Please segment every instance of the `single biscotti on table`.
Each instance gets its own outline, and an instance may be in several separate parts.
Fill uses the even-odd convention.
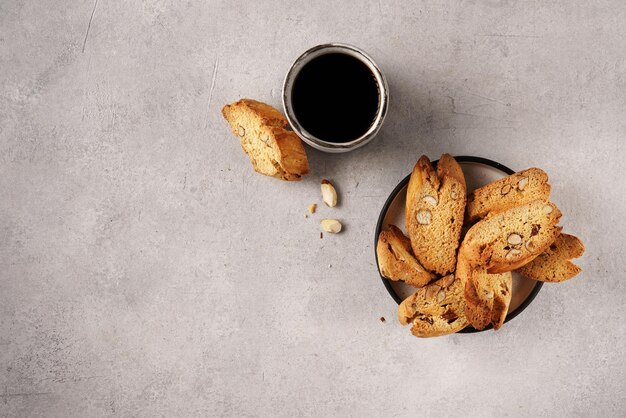
[[[459,279],[464,285],[465,311],[465,315],[471,325],[477,330],[481,330],[491,324],[495,330],[499,329],[505,321],[511,301],[512,293],[512,276],[510,272],[495,274],[488,274],[485,268],[479,267],[471,267],[469,263],[461,256],[458,261],[456,274]]]
[[[468,195],[468,199],[466,213],[466,222],[470,224],[485,216],[489,213],[495,213],[536,200],[548,201],[551,188],[548,182],[548,176],[544,171],[538,168],[530,168],[503,178],[479,188],[475,190]]]
[[[299,180],[310,171],[307,156],[300,138],[292,131],[285,129],[288,125],[287,119],[276,109],[266,104],[250,99],[242,99],[237,102],[225,106],[222,110],[223,115],[230,125],[233,134],[237,136],[243,149],[249,157],[256,172],[288,181]]]
[[[426,286],[404,300],[398,307],[398,319],[402,325],[412,324],[411,331],[416,337],[435,337],[454,333],[466,327],[468,322],[464,314],[465,303],[463,293],[463,288],[460,280],[456,279],[454,274],[450,274],[433,283]]]
[[[580,240],[575,236],[561,233],[556,239],[547,249],[532,261],[516,270],[525,277],[532,279],[545,282],[561,282],[572,278],[581,272],[581,268],[569,260],[583,255],[584,251],[584,246]]]
[[[380,232],[377,244],[377,254],[381,275],[386,278],[395,281],[403,281],[407,284],[416,287],[422,287],[429,283],[435,276],[431,273],[425,270],[419,263],[413,254],[409,239],[405,236],[401,230],[394,225],[389,225]]]
[[[528,263],[544,251],[556,239],[562,228],[556,226],[561,216],[561,212],[553,203],[537,200],[490,216],[478,222],[469,229],[461,245],[459,256],[463,256],[472,267],[485,267],[490,274],[500,273],[514,270]]]
[[[425,269],[443,275],[454,271],[456,263],[456,255],[462,229],[466,198],[466,188],[465,179],[460,166],[452,156],[444,153],[437,164],[437,172],[433,168],[429,159],[425,156],[421,157],[416,164],[411,175],[407,190],[406,209],[406,224],[413,251],[417,259]]]

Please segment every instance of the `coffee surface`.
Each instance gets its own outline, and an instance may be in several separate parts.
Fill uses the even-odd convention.
[[[379,106],[379,88],[373,73],[362,61],[349,55],[338,53],[332,53],[318,56],[303,67],[294,82],[292,93],[293,110],[297,120],[304,129],[316,137],[327,142],[342,143],[349,142],[360,137],[373,125]]]

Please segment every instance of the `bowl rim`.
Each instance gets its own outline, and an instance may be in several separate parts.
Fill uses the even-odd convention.
[[[388,210],[396,196],[405,188],[409,181],[411,174],[409,174],[395,187],[385,202],[380,212],[376,227],[374,241],[374,249],[377,271],[384,285],[392,299],[399,305],[402,301],[391,285],[391,281],[383,277],[381,273],[376,250],[378,239],[383,226],[383,222]],[[455,160],[460,163],[473,163],[486,165],[501,171],[508,175],[515,174],[514,170],[498,162],[486,158],[473,156],[454,156]],[[532,290],[526,298],[515,310],[507,313],[504,323],[508,322],[516,317],[530,305],[536,297],[544,283],[537,280]],[[485,331],[494,328],[491,324],[482,330],[477,330],[469,325],[456,333],[473,333]],[[439,160],[436,160],[431,162],[435,169]]]

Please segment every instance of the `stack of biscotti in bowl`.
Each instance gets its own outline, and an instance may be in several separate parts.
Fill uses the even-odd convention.
[[[396,226],[387,224],[379,234],[376,251],[381,275],[389,280],[402,282],[418,289],[398,306],[398,319],[404,325],[411,325],[412,334],[419,337],[433,337],[457,332],[470,325],[477,330],[482,330],[491,325],[497,331],[505,321],[511,302],[514,271],[530,279],[546,282],[560,282],[575,277],[581,269],[569,260],[581,256],[584,251],[581,241],[574,236],[562,233],[562,228],[558,224],[562,213],[550,200],[550,187],[546,173],[539,168],[532,168],[507,176],[468,193],[463,169],[451,155],[443,154],[435,167],[425,155],[420,158],[412,171],[408,185],[405,210],[407,236]]]

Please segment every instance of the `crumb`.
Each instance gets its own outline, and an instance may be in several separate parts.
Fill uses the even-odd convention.
[[[308,217],[308,215],[306,214],[304,214],[304,218],[307,219]]]
[[[320,232],[320,239],[323,239],[323,232]]]
[[[329,263],[328,268],[331,268],[333,266],[330,264]]]
[[[384,323],[385,321],[386,323],[386,319],[384,317],[380,317],[380,322]]]
[[[312,203],[309,207],[308,209],[310,214],[311,213],[312,214],[316,212],[317,205],[316,203]]]

